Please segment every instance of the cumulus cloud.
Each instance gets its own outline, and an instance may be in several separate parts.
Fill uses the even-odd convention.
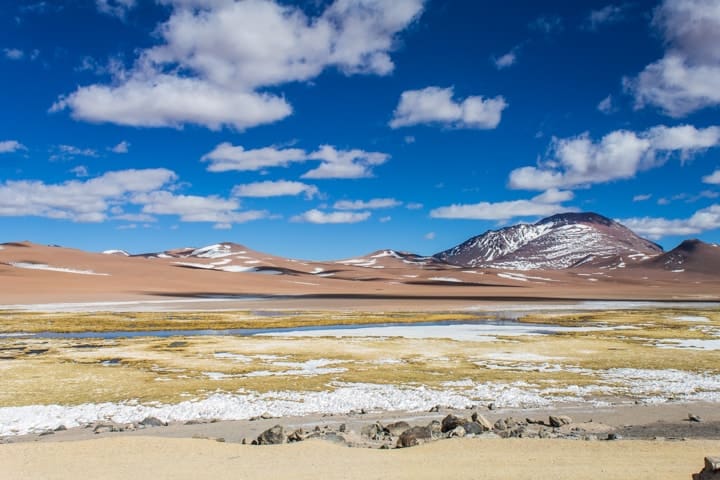
[[[720,9],[714,0],[664,0],[654,13],[653,25],[662,33],[667,47],[664,57],[646,66],[637,77],[623,80],[626,89],[634,95],[637,109],[648,105],[656,106],[672,117],[681,117],[703,108],[720,105],[720,51],[717,47],[720,42]]]
[[[390,54],[396,44],[396,36],[422,13],[424,0],[396,0],[390,3],[371,0],[335,0],[316,16],[310,17],[299,7],[285,4],[275,0],[250,0],[239,2],[224,0],[163,0],[171,6],[170,17],[155,29],[162,41],[159,45],[140,51],[134,65],[130,69],[117,72],[112,83],[85,86],[59,99],[52,107],[52,111],[69,109],[75,119],[94,122],[108,122],[131,126],[176,127],[191,123],[214,129],[229,126],[239,130],[280,120],[292,114],[292,106],[281,96],[264,92],[264,88],[295,81],[310,81],[328,68],[335,68],[348,75],[357,74],[388,75],[394,67]],[[126,5],[130,0],[98,0],[98,4]]]
[[[350,212],[346,211],[324,212],[317,209],[313,209],[296,216],[292,217],[291,221],[296,222],[301,222],[319,224],[333,224],[358,223],[367,220],[371,215],[371,213],[367,211],[363,212]]]
[[[389,155],[379,152],[368,152],[360,149],[344,150],[338,150],[334,147],[329,145],[322,145],[318,150],[308,155],[308,159],[321,161],[320,165],[316,168],[309,171],[302,175],[302,178],[315,179],[344,179],[367,178],[373,176],[373,168],[384,163],[389,159]]]
[[[130,200],[133,203],[142,205],[142,212],[147,214],[178,215],[183,222],[241,223],[269,217],[269,213],[265,211],[239,211],[240,203],[234,199],[225,199],[214,195],[210,196],[180,195],[165,191],[154,191],[136,195]]]
[[[500,122],[503,111],[508,105],[503,97],[485,98],[481,96],[470,96],[460,100],[453,99],[454,93],[452,87],[446,88],[432,86],[419,90],[411,90],[403,92],[390,124],[391,128],[397,128],[420,124],[438,124],[449,127],[458,128],[483,129],[495,129]]]
[[[55,153],[52,154],[50,158],[52,160],[65,159],[71,159],[78,156],[98,158],[98,154],[97,150],[89,148],[82,148],[72,145],[61,144],[55,147]]]
[[[633,202],[638,202],[645,201],[649,200],[652,196],[652,194],[640,194],[633,196]]]
[[[202,161],[210,162],[208,170],[212,172],[237,171],[255,171],[273,167],[284,167],[293,162],[304,162],[308,158],[305,150],[292,148],[282,149],[267,147],[248,150],[241,146],[234,146],[226,141],[216,146],[213,150],[202,157]]]
[[[319,191],[317,187],[300,182],[279,180],[280,181],[266,181],[240,185],[235,186],[232,191],[233,196],[244,197],[261,197],[294,196],[304,194],[306,198],[310,199],[318,195]]]
[[[27,148],[21,143],[15,140],[6,140],[4,141],[0,141],[0,154],[5,153],[12,153],[16,152],[20,150],[27,150]]]
[[[720,127],[715,126],[699,129],[687,124],[674,127],[658,126],[640,133],[624,130],[614,131],[606,135],[599,141],[593,141],[587,133],[565,139],[553,138],[548,157],[536,167],[532,166],[523,167],[513,170],[510,175],[509,184],[512,189],[545,190],[551,188],[567,188],[634,177],[636,173],[662,165],[670,154],[676,153],[684,160],[701,151],[720,144]]]
[[[113,153],[121,154],[125,154],[129,152],[130,143],[126,141],[121,141],[110,149]]]
[[[99,12],[120,18],[124,18],[127,13],[130,9],[134,8],[136,4],[136,0],[96,0],[96,5]]]
[[[596,30],[604,25],[620,22],[624,18],[626,6],[617,5],[609,5],[597,10],[592,10],[588,16],[586,22],[586,27],[590,30]]]
[[[711,184],[720,185],[720,169],[717,169],[712,173],[708,175],[702,177],[702,182],[707,184]]]
[[[345,200],[337,201],[333,207],[337,210],[365,210],[391,208],[402,205],[403,203],[393,198],[377,198],[367,201],[357,200],[353,201]]]
[[[430,214],[431,218],[488,220],[507,220],[518,217],[539,216],[547,216],[562,212],[577,210],[560,204],[573,198],[573,192],[551,189],[529,200],[518,200],[498,202],[483,202],[472,204],[455,204],[431,210]]]
[[[49,184],[34,180],[7,181],[0,185],[0,216],[35,216],[59,219],[65,219],[77,222],[101,222],[107,219],[109,210],[114,203],[126,202],[130,196],[156,190],[176,180],[176,173],[166,169],[149,169],[137,170],[125,170],[108,172],[98,177],[83,181],[73,180],[58,184]]]
[[[226,142],[218,145],[210,152],[202,157],[202,161],[210,162],[208,170],[213,172],[234,171],[254,171],[274,167],[285,167],[291,164],[316,160],[321,162],[318,167],[305,173],[302,177],[313,179],[342,178],[364,178],[373,176],[373,167],[384,163],[389,159],[389,155],[378,152],[369,152],[359,149],[339,150],[329,145],[322,145],[315,151],[309,153],[302,149],[292,148],[281,149],[274,147],[269,147],[247,150],[241,146],[235,146]]]
[[[563,22],[561,17],[554,15],[544,15],[546,16],[541,16],[533,20],[529,25],[530,29],[538,31],[547,35],[554,33],[559,32],[563,30]]]
[[[684,219],[671,219],[650,217],[632,218],[623,219],[619,221],[638,234],[646,236],[652,239],[658,239],[667,236],[683,236],[694,235],[720,228],[720,205],[715,204],[697,211],[691,217]]]

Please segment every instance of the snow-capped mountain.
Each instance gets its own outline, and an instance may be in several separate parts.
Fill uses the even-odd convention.
[[[594,212],[558,214],[541,220],[534,224],[520,224],[484,233],[448,250],[438,253],[434,257],[451,264],[469,267],[485,267],[520,270],[547,269],[561,269],[580,266],[621,256],[623,261],[638,262],[663,253],[662,248],[654,243],[640,237],[623,225]]]

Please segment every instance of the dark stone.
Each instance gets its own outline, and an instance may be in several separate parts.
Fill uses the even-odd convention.
[[[150,416],[145,418],[140,422],[139,421],[139,425],[143,427],[156,427],[167,426],[167,423],[162,421],[159,419],[155,417]]]
[[[698,415],[692,414],[688,414],[688,420],[691,422],[702,422],[702,418]]]
[[[173,341],[167,346],[170,348],[176,348],[183,347],[187,346],[187,342],[183,341]]]
[[[62,431],[66,431],[68,429],[63,425],[61,425],[57,427],[53,430],[56,432]]]
[[[442,433],[446,433],[453,430],[457,427],[462,425],[468,421],[466,420],[451,414],[448,414],[442,421],[441,425],[441,429]]]
[[[439,412],[441,408],[440,405],[434,405],[429,411],[429,413],[435,413]]]
[[[622,439],[622,436],[616,433],[609,433],[607,436],[607,440],[609,441],[620,440]]]
[[[343,433],[347,431],[347,425],[344,423],[343,423],[339,426],[338,431],[342,433]]]
[[[258,445],[271,445],[282,444],[286,442],[287,438],[284,431],[283,427],[281,425],[277,425],[260,434],[254,443]]]
[[[416,426],[417,427],[412,427],[401,434],[398,440],[397,445],[398,448],[403,448],[415,446],[433,439],[432,430],[428,427],[424,427]]]
[[[467,434],[478,435],[486,431],[480,424],[474,421],[472,422],[468,422],[462,425],[462,427],[465,431]]]

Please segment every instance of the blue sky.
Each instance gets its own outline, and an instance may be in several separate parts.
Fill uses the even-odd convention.
[[[720,9],[716,0],[491,2],[423,0],[335,0],[295,2],[272,0],[17,0],[0,4],[0,226],[4,241],[25,239],[92,250],[117,248],[140,252],[229,240],[275,254],[312,259],[342,258],[388,247],[430,255],[487,230],[564,211],[594,211],[619,220],[669,249],[688,236],[720,242]]]

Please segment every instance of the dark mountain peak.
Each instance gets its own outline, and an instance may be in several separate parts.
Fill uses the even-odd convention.
[[[672,251],[682,251],[686,252],[691,253],[705,246],[710,246],[710,245],[698,239],[687,239],[682,242],[676,247]]]

